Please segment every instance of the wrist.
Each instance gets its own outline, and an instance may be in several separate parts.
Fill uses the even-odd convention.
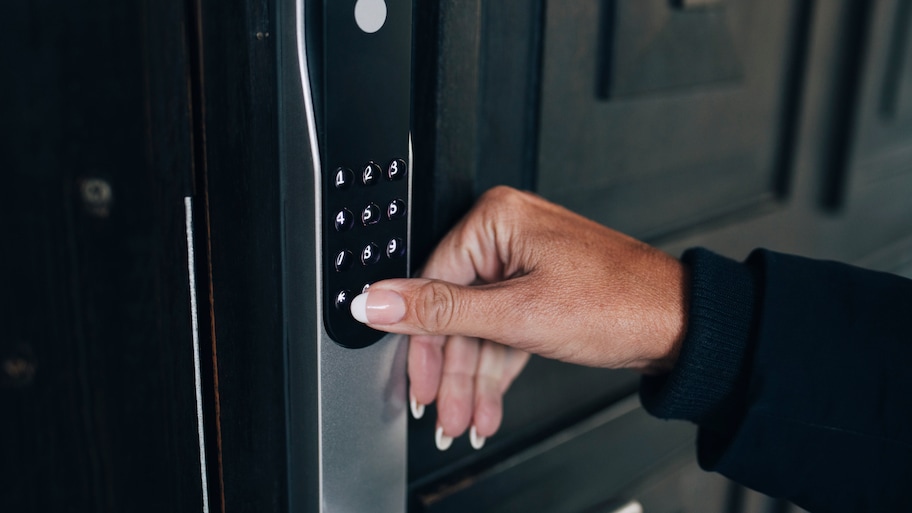
[[[689,303],[690,270],[685,264],[669,255],[662,253],[664,272],[660,274],[661,293],[660,298],[661,312],[658,317],[661,321],[658,325],[658,332],[655,338],[651,353],[647,359],[647,364],[639,370],[645,374],[658,374],[670,372],[677,363],[687,331]]]

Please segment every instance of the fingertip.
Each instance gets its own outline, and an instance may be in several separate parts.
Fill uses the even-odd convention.
[[[413,417],[417,420],[421,419],[425,412],[425,405],[418,402],[413,395],[410,400],[410,409]]]
[[[439,451],[445,451],[451,447],[453,441],[453,438],[444,434],[444,428],[438,424],[435,434],[435,444]]]
[[[368,322],[367,315],[367,292],[360,294],[353,299],[350,306],[350,310],[353,317],[360,323],[365,324]]]
[[[502,420],[502,401],[491,399],[481,399],[476,403],[472,421],[478,435],[482,437],[489,437],[494,435],[499,428]]]
[[[482,449],[486,441],[486,437],[478,435],[477,427],[474,424],[470,429],[470,443],[472,447],[476,450]]]

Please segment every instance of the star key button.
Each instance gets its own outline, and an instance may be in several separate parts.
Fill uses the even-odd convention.
[[[341,311],[346,311],[350,303],[352,298],[352,293],[348,290],[341,290],[336,294],[335,299],[335,307]]]

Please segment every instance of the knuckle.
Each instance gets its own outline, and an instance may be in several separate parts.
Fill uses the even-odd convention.
[[[455,314],[456,307],[455,296],[452,289],[446,284],[436,281],[430,281],[420,286],[419,299],[414,306],[417,323],[421,329],[429,333],[439,333],[447,330],[452,324]]]
[[[499,185],[490,189],[483,194],[480,201],[482,204],[505,205],[515,206],[523,204],[527,201],[527,194],[511,187],[503,185]]]

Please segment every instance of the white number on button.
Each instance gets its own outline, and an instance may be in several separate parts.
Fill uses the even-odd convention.
[[[363,172],[363,180],[361,180],[365,183],[369,183],[374,179],[372,166],[368,165],[369,166],[366,166]]]
[[[339,226],[343,226],[346,224],[346,220],[345,216],[344,211],[341,211],[337,213],[336,220],[336,224]]]
[[[341,187],[345,185],[345,179],[344,172],[343,170],[339,170],[338,172],[337,170],[335,184],[337,187]]]
[[[396,238],[390,240],[388,244],[387,253],[390,255],[394,255],[397,253],[398,247],[398,243]]]
[[[373,252],[372,247],[373,246],[369,245],[363,249],[362,255],[362,259],[365,261],[370,261],[373,256]]]
[[[393,217],[394,217],[398,214],[399,210],[398,204],[395,201],[388,206],[388,216],[392,218]]]

